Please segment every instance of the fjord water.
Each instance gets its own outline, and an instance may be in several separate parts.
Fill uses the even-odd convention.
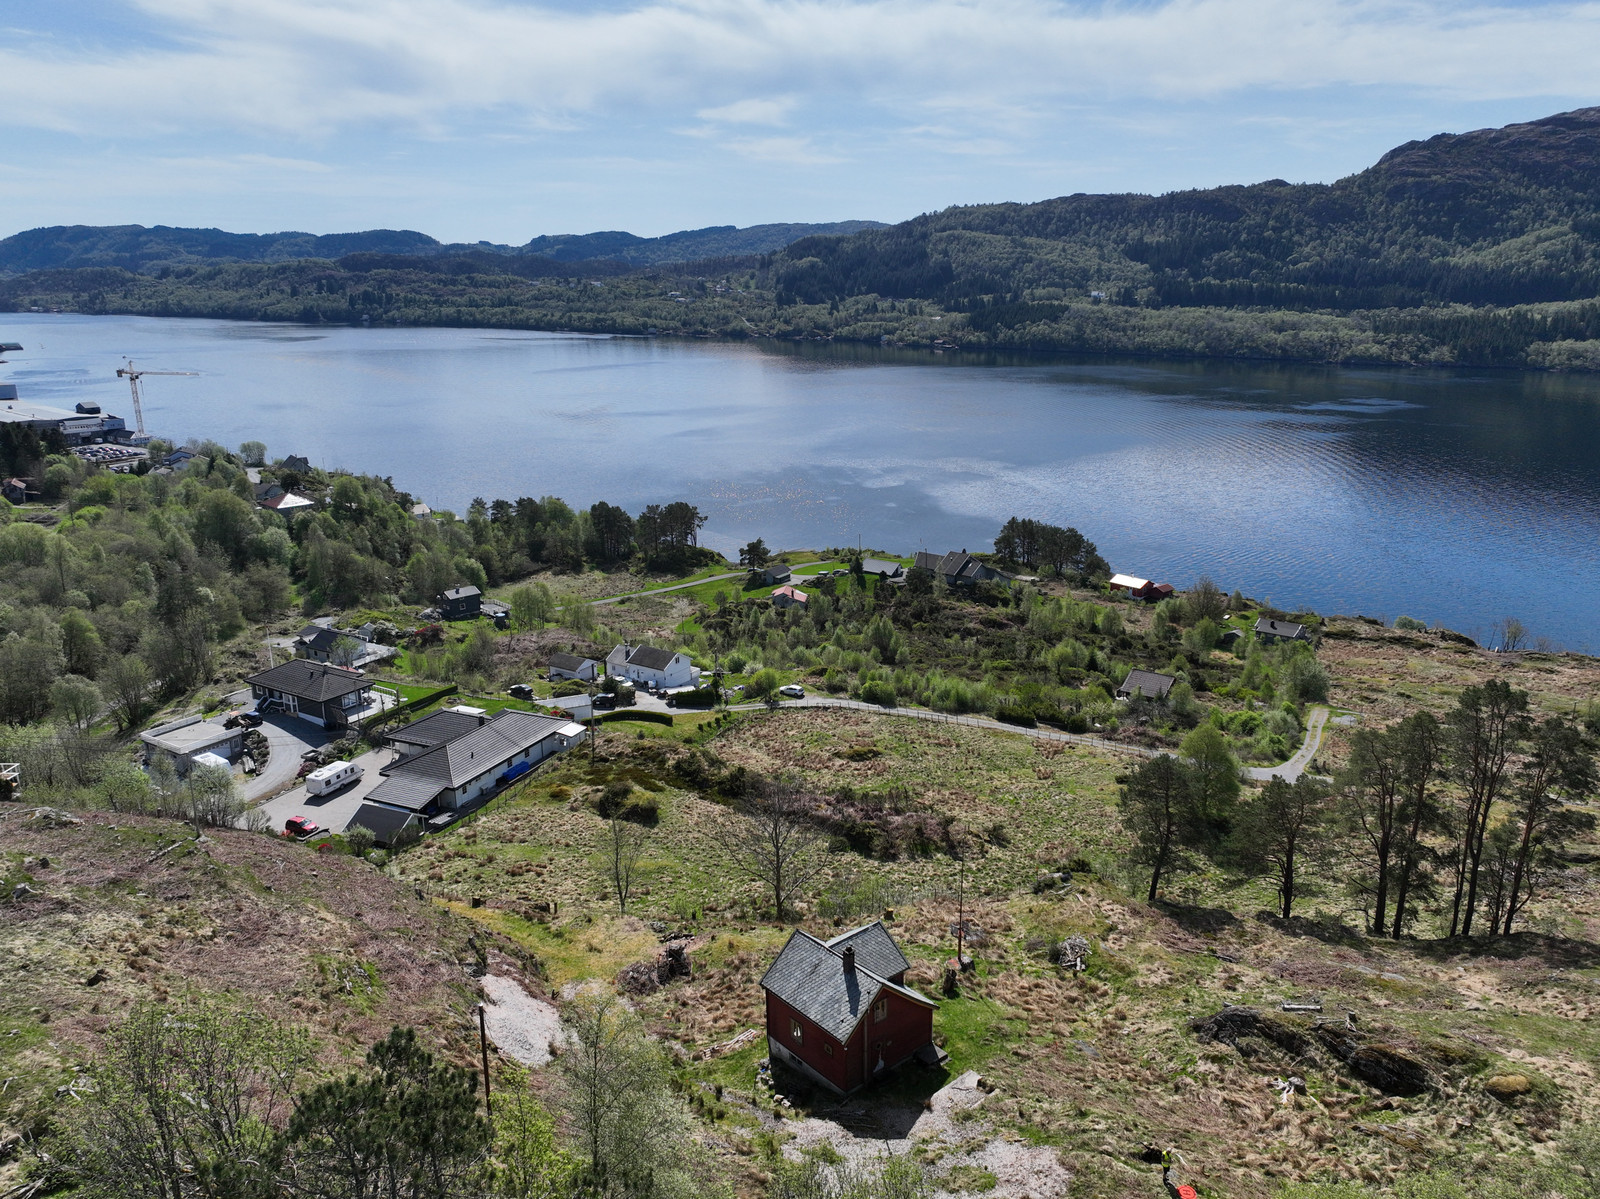
[[[203,320],[23,315],[0,317],[0,337],[26,346],[3,371],[28,400],[65,407],[88,398],[132,420],[126,384],[113,375],[125,357],[145,369],[198,371],[198,378],[150,378],[145,385],[146,427],[162,437],[266,442],[272,455],[303,454],[320,465],[380,474],[432,505],[463,512],[470,498],[554,494],[582,507],[602,498],[629,508],[687,498],[709,515],[703,541],[727,552],[759,534],[774,548],[856,544],[888,550],[983,548],[1010,514],[1074,525],[1095,541],[1116,569],[1186,585],[1201,573],[1281,606],[1393,618],[1401,612],[1481,637],[1504,615],[1566,648],[1597,648],[1595,593],[1600,589],[1600,379],[1495,372],[1362,370],[1249,364],[981,358],[843,346],[726,344],[477,330],[314,328]]]

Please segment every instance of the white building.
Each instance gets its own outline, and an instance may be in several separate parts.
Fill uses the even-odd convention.
[[[648,646],[634,647],[621,643],[613,649],[606,659],[606,671],[612,676],[662,688],[672,689],[699,685],[700,673],[686,654]]]

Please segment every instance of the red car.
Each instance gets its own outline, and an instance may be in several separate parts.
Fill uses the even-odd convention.
[[[286,821],[286,831],[296,837],[310,837],[319,831],[319,825],[306,816],[293,816]]]

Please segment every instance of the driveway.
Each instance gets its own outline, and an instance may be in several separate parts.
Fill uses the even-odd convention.
[[[1330,713],[1329,708],[1318,706],[1313,708],[1308,717],[1305,735],[1302,745],[1288,761],[1276,766],[1247,768],[1244,773],[1247,778],[1254,781],[1267,781],[1274,777],[1279,777],[1290,783],[1297,781],[1308,768],[1320,747],[1324,729]]]
[[[324,745],[329,738],[321,728],[303,719],[282,714],[266,716],[258,730],[267,737],[270,751],[266,769],[243,784],[245,799],[252,803],[272,795],[294,783],[304,751]]]
[[[386,748],[367,752],[353,760],[364,768],[363,777],[353,785],[329,795],[310,796],[302,783],[261,804],[258,810],[268,815],[272,832],[280,832],[290,817],[300,815],[307,816],[328,831],[335,833],[343,832],[367,796],[384,779],[378,772],[397,757],[394,751]]]

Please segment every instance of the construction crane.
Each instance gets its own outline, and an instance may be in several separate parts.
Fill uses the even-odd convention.
[[[129,359],[124,368],[119,368],[116,373],[118,377],[127,377],[130,383],[133,407],[136,423],[136,434],[141,437],[146,435],[143,420],[139,379],[147,375],[196,376],[197,372],[136,370]]]

